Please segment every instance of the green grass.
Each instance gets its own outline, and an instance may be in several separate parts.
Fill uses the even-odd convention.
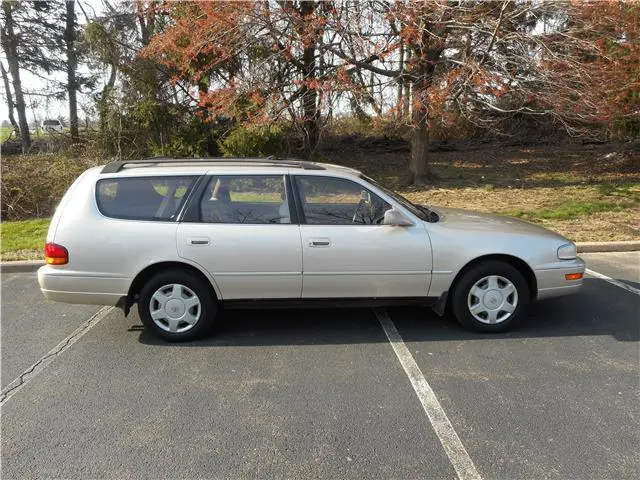
[[[13,130],[13,128],[11,127],[0,127],[0,143],[5,141],[10,137]]]
[[[19,142],[20,138],[14,134],[12,136],[13,128],[11,127],[0,127],[0,143],[3,143],[11,137],[13,141]],[[51,135],[48,133],[43,131],[42,129],[38,128],[37,132],[32,132],[30,135],[32,141],[38,139],[43,139],[48,137]],[[63,130],[66,134],[67,129]]]
[[[597,201],[589,202],[571,201],[553,209],[546,209],[534,211],[512,210],[505,212],[505,214],[530,220],[568,220],[587,215],[603,212],[614,212],[624,210],[633,206],[633,204],[625,204]]]
[[[42,256],[43,250],[50,219],[48,218],[30,220],[2,222],[0,226],[1,230],[1,254],[3,259],[12,259],[21,258]]]
[[[503,213],[508,215],[533,221],[548,220],[571,220],[583,216],[587,217],[592,214],[606,212],[619,212],[628,209],[637,208],[640,203],[640,184],[634,183],[626,183],[615,185],[605,183],[597,186],[598,197],[587,200],[575,200],[566,202],[556,207],[536,210],[527,210],[523,209],[509,210]]]
[[[598,191],[601,195],[609,197],[622,198],[630,200],[636,203],[640,203],[640,184],[633,183],[623,184],[615,186],[607,183],[598,186]]]
[[[537,173],[530,176],[531,180],[537,181],[541,183],[547,183],[557,185],[572,185],[581,182],[585,180],[585,176],[582,174],[571,172],[546,172],[542,173]]]

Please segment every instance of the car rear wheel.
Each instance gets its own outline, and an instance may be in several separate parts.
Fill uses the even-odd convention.
[[[464,327],[481,332],[503,332],[510,329],[523,318],[529,303],[530,292],[527,282],[522,274],[510,264],[498,261],[488,261],[479,264],[466,271],[455,286],[452,299],[452,309],[455,317]]]
[[[176,342],[192,340],[205,333],[212,325],[217,313],[217,305],[211,289],[197,276],[187,271],[173,270],[153,276],[142,289],[138,302],[138,311],[144,325],[156,336],[167,341]]]

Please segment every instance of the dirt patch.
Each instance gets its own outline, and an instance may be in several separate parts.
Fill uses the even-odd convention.
[[[640,240],[640,209],[636,208],[618,212],[614,212],[598,213],[569,220],[543,220],[539,221],[540,224],[561,234],[575,241],[610,241],[633,240]]]
[[[523,188],[546,187],[614,182],[640,182],[640,143],[613,143],[589,145],[576,144],[544,145],[533,147],[516,147],[499,144],[471,146],[463,143],[458,150],[453,142],[450,147],[457,150],[429,152],[431,165],[439,179],[428,187],[437,188],[445,186],[452,188],[474,187],[488,185],[498,188]],[[387,152],[380,150],[347,149],[328,152],[320,156],[328,161],[356,168],[390,185],[395,185],[408,167],[409,152]]]
[[[640,143],[612,143],[587,145],[567,143],[562,145],[512,146],[502,144],[482,145],[461,144],[460,150],[453,142],[449,151],[430,152],[431,166],[439,179],[428,185],[416,187],[401,186],[400,181],[409,161],[409,152],[383,151],[358,149],[326,152],[325,159],[332,163],[343,164],[360,170],[403,194],[416,203],[455,207],[513,215],[536,222],[561,233],[576,241],[595,241],[640,239]]]

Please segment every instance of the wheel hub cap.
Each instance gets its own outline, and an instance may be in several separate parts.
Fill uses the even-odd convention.
[[[168,315],[173,318],[180,318],[184,313],[186,309],[183,301],[176,299],[172,299],[167,302],[165,308]]]
[[[502,305],[504,296],[499,291],[495,290],[491,290],[486,293],[483,298],[483,303],[487,308],[491,309],[495,309]]]
[[[182,333],[187,331],[194,327],[200,319],[201,313],[201,304],[199,298],[192,289],[180,284],[169,284],[161,287],[153,294],[149,303],[149,313],[154,323],[163,330],[173,333]]]
[[[475,319],[483,323],[490,324],[497,324],[505,321],[511,317],[517,306],[518,302],[518,295],[516,287],[511,281],[504,277],[497,275],[491,275],[482,278],[475,283],[471,288],[468,295],[468,307],[470,312]]]

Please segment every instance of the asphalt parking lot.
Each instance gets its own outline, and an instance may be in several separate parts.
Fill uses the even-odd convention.
[[[452,321],[418,308],[264,311],[226,311],[216,336],[189,344],[172,345],[161,343],[143,331],[135,311],[126,320],[119,310],[49,303],[40,294],[34,274],[2,273],[2,472],[2,478],[350,478],[619,479],[640,477],[640,252],[582,255],[591,271],[580,294],[533,304],[528,320],[509,334],[487,335],[468,333]],[[595,273],[617,280],[615,285]]]

